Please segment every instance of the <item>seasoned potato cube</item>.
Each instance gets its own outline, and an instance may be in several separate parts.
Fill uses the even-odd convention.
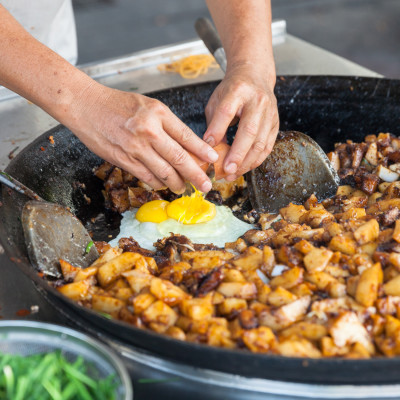
[[[386,295],[396,296],[400,296],[400,275],[397,275],[396,277],[390,280],[383,285],[383,289]]]
[[[383,274],[380,263],[377,263],[363,271],[358,282],[356,291],[355,296],[356,301],[366,307],[372,306],[376,300],[378,296],[378,288],[383,279]]]
[[[400,220],[398,220],[395,222],[395,226],[392,237],[396,242],[400,243]]]
[[[100,266],[98,270],[97,278],[101,286],[105,287],[118,278],[120,274],[128,270],[133,268],[137,260],[143,258],[143,256],[137,253],[125,252]]]
[[[347,311],[349,312],[344,312],[334,321],[329,330],[329,332],[333,339],[335,346],[341,347],[359,342],[362,345],[368,350],[369,354],[374,354],[374,347],[371,339],[365,327],[361,323],[354,312]]]
[[[371,220],[362,225],[354,232],[354,236],[358,243],[362,245],[363,244],[371,242],[377,239],[379,235],[379,224],[377,220],[373,219],[371,219]]]
[[[390,252],[389,258],[388,260],[390,264],[394,266],[399,272],[400,270],[400,253],[396,253],[392,252],[391,254]]]
[[[236,251],[237,253],[241,253],[247,249],[247,245],[245,241],[241,238],[239,238],[234,242],[229,242],[225,243],[225,249],[230,249]]]
[[[309,284],[307,283],[302,283],[290,289],[291,292],[298,297],[302,297],[306,296],[314,294],[313,293],[313,291],[311,289]]]
[[[321,339],[321,345],[322,355],[325,357],[329,357],[342,356],[346,355],[349,352],[350,348],[349,346],[344,346],[340,347],[336,346],[332,338],[328,336],[326,336]]]
[[[305,280],[306,280],[316,285],[319,290],[323,290],[327,289],[328,285],[332,284],[337,282],[337,279],[333,277],[329,274],[325,272],[321,271],[313,271],[315,272],[307,273],[305,276]]]
[[[309,253],[310,251],[314,249],[314,247],[311,243],[306,240],[303,239],[294,245],[294,248],[299,251],[303,254],[305,255]],[[304,262],[304,259],[303,260]]]
[[[349,197],[354,190],[350,185],[341,185],[343,186],[339,186],[336,193],[337,196],[345,196]]]
[[[270,328],[263,326],[260,327],[256,328],[242,331],[242,338],[243,342],[250,351],[254,352],[263,353],[267,352],[276,345],[276,339],[274,334]]]
[[[321,353],[309,340],[302,338],[297,339],[291,339],[285,340],[277,345],[276,349],[281,355],[289,357],[300,357],[317,358],[321,358]]]
[[[269,293],[271,292],[271,288],[266,284],[263,284],[263,285],[257,288],[257,300],[262,303],[267,303]]]
[[[382,197],[383,195],[383,194],[379,192],[376,192],[369,196],[368,201],[368,206],[370,206],[376,203],[378,199]]]
[[[278,287],[268,295],[268,299],[267,300],[270,305],[277,307],[290,303],[297,299],[297,296],[285,289],[281,287]]]
[[[169,328],[174,325],[177,320],[178,316],[176,312],[170,307],[166,304],[159,300],[150,305],[142,314],[142,320],[153,330],[159,333],[163,333]]]
[[[109,261],[118,256],[122,253],[122,249],[118,248],[110,248],[103,254],[93,263],[92,262],[91,266],[95,266],[99,267],[103,264]]]
[[[256,269],[262,265],[263,261],[263,251],[255,247],[250,246],[237,258],[231,261],[234,266],[240,270]]]
[[[208,250],[206,251],[195,251],[183,252],[181,255],[182,260],[185,261],[190,261],[197,257],[207,257],[211,258],[213,257],[217,257],[222,260],[229,260],[235,256],[231,253],[227,251],[221,250]]]
[[[181,312],[186,316],[195,320],[206,320],[210,318],[214,315],[215,308],[212,302],[212,293],[209,293],[208,295],[202,298],[198,298],[186,299],[182,301],[179,305]]]
[[[357,287],[361,276],[357,275],[349,278],[346,283],[346,290],[349,295],[355,298],[356,294]]]
[[[120,288],[115,291],[115,296],[116,298],[125,302],[126,302],[132,297],[133,293],[131,289],[132,288],[126,287],[128,288]]]
[[[359,219],[365,216],[366,212],[364,208],[356,207],[353,206],[353,204],[347,204],[347,206],[340,218],[343,222],[344,221],[352,219]]]
[[[223,282],[218,286],[217,291],[222,294],[226,297],[234,297],[249,300],[256,298],[257,291],[256,287],[254,283],[244,282]]]
[[[224,270],[223,268],[223,273],[224,279],[223,277],[223,282],[246,282],[246,281],[241,271],[235,269],[225,268]]]
[[[390,209],[391,208],[396,208],[394,207],[400,208],[400,198],[396,198],[394,199],[382,200],[370,206],[366,211],[368,215],[374,215],[382,211],[386,211]]]
[[[133,303],[134,313],[136,314],[140,314],[147,309],[150,305],[156,301],[157,301],[157,298],[150,293],[143,293],[138,295],[133,299]]]
[[[299,337],[303,337],[309,340],[319,340],[328,334],[328,329],[324,326],[319,324],[302,321],[296,323],[280,332],[280,337],[292,337],[290,336]]]
[[[223,315],[234,315],[247,308],[247,304],[246,300],[237,298],[226,298],[222,303],[218,305],[218,312]]]
[[[165,334],[175,339],[184,341],[186,340],[186,336],[185,332],[181,329],[175,326],[170,326],[165,332]]]
[[[339,156],[337,152],[333,151],[328,153],[327,156],[333,168],[337,171],[340,169],[340,160]]]
[[[305,214],[307,213],[307,211],[303,205],[296,205],[292,203],[291,202],[288,206],[280,209],[280,213],[281,215],[287,222],[292,223],[299,223],[300,218]]]
[[[267,245],[263,247],[263,249],[262,264],[260,268],[262,272],[263,272],[268,275],[271,273],[276,263],[275,258],[275,256],[273,250]]]
[[[357,249],[357,245],[355,240],[353,239],[351,234],[349,233],[343,233],[332,238],[329,244],[329,248],[334,251],[339,251],[343,253],[348,255],[352,255],[356,253]]]
[[[303,260],[305,266],[308,272],[321,271],[325,269],[329,262],[333,254],[333,252],[329,250],[321,248],[315,248],[308,252],[305,256]]]
[[[59,262],[60,262],[61,270],[63,276],[66,281],[69,281],[74,280],[75,277],[80,269],[79,267],[74,267],[73,265],[66,261],[62,259],[60,259]]]
[[[303,268],[295,267],[285,271],[280,275],[273,278],[269,283],[272,288],[276,288],[280,286],[285,289],[290,289],[297,285],[303,281],[303,276],[304,272]]]
[[[81,281],[67,284],[57,288],[58,291],[67,297],[75,301],[84,300],[90,297],[89,289],[92,285],[93,281],[91,279],[88,279]]]
[[[95,266],[91,266],[84,269],[80,269],[78,270],[76,276],[75,274],[74,282],[78,282],[89,278],[92,276],[96,275],[98,268]]]
[[[235,348],[235,342],[231,338],[231,334],[228,328],[226,327],[214,324],[210,324],[207,334],[207,344],[214,346],[218,346],[228,348]]]
[[[378,153],[377,144],[376,142],[372,142],[369,146],[367,151],[365,155],[365,158],[371,165],[376,166],[378,165]]]
[[[199,256],[192,259],[192,265],[194,269],[210,269],[210,270],[220,266],[224,264],[225,262],[224,260],[219,258],[220,257],[201,257]]]
[[[110,314],[113,313],[118,312],[121,308],[125,306],[125,302],[116,298],[109,296],[102,295],[98,295],[94,294],[92,298],[92,306],[93,310],[102,312]]]
[[[150,292],[157,298],[170,306],[174,306],[178,304],[183,300],[189,298],[190,296],[177,286],[170,282],[165,280],[154,277],[151,281],[150,288]]]
[[[155,279],[152,275],[147,272],[143,272],[139,270],[130,270],[132,271],[125,272],[122,274],[127,280],[129,284],[132,289],[134,294],[138,293],[144,288],[150,287],[152,279]]]
[[[313,228],[317,228],[320,227],[323,222],[325,223],[328,221],[333,221],[334,217],[331,213],[324,209],[316,209],[314,208],[309,211],[305,214],[300,217],[300,223],[305,223]]]
[[[294,301],[286,305],[280,307],[276,309],[267,309],[260,312],[259,317],[259,321],[260,325],[267,326],[274,330],[278,330],[286,328],[303,317],[306,313],[309,306],[311,302],[311,296],[305,296]]]

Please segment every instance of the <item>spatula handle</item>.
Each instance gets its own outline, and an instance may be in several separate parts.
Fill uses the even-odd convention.
[[[0,182],[12,189],[27,196],[33,200],[41,201],[45,201],[39,195],[12,177],[8,174],[0,169]]]

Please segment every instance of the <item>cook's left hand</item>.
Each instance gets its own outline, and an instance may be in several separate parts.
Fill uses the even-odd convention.
[[[229,69],[225,77],[212,94],[205,111],[208,125],[207,131],[204,135],[204,140],[212,146],[216,145],[222,141],[230,124],[236,117],[240,118],[237,132],[230,151],[224,161],[224,170],[228,175],[226,179],[232,181],[246,172],[259,166],[271,152],[279,129],[279,121],[276,98],[273,92],[276,78],[267,79],[267,72],[258,70],[250,65],[241,65]]]

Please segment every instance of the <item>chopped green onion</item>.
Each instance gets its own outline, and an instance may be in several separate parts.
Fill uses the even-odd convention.
[[[89,253],[91,249],[94,244],[93,240],[92,242],[91,240],[86,247],[85,252],[85,254],[88,254]]]

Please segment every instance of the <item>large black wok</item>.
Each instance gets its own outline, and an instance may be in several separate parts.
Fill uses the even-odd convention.
[[[371,384],[400,382],[400,358],[363,360],[322,359],[318,360],[289,358],[251,353],[246,351],[222,349],[178,341],[149,331],[140,330],[119,322],[109,320],[64,298],[37,275],[28,260],[20,220],[21,209],[27,198],[3,188],[0,200],[4,203],[0,209],[0,234],[6,252],[14,261],[47,295],[66,314],[72,316],[79,314],[90,327],[106,333],[127,344],[137,346],[163,357],[195,366],[227,372],[244,376],[312,383],[346,383]],[[385,132],[400,133],[400,81],[380,79],[334,77],[283,77],[278,80],[276,91],[279,107],[282,130],[300,130],[310,135],[326,150],[332,149],[334,143],[348,139],[359,141],[367,134]],[[103,211],[102,182],[92,176],[92,168],[102,162],[99,158],[91,153],[66,127],[59,126],[41,136],[27,147],[12,161],[7,169],[9,173],[39,193],[43,198],[68,206],[81,218],[87,220]],[[205,131],[204,107],[217,82],[161,91],[151,95],[164,102],[198,134]],[[115,220],[107,213],[97,221],[103,228],[109,223],[108,229],[112,230]],[[56,145],[50,145],[48,138],[52,134]],[[108,232],[95,231],[98,239]],[[92,199],[89,205],[84,199],[84,193]]]

